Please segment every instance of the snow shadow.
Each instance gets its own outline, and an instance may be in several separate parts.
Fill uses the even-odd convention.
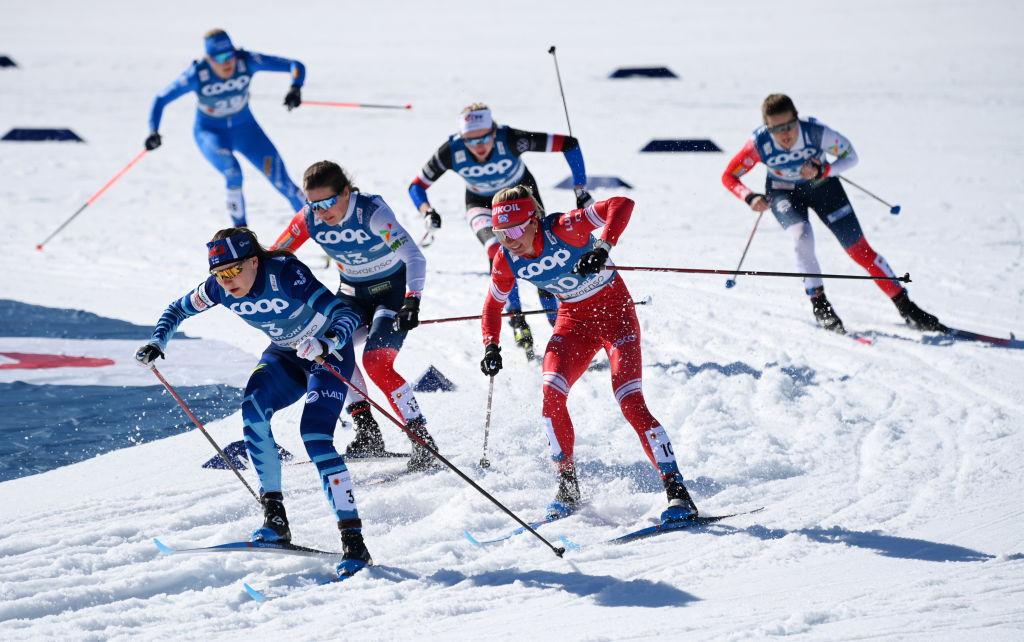
[[[630,479],[636,492],[651,493],[663,493],[665,489],[658,474],[648,460],[642,460],[627,464],[606,464],[600,461],[586,461],[578,462],[577,466],[581,487],[587,486],[590,482],[598,482],[610,479]],[[684,478],[684,484],[691,493],[703,496],[710,496],[722,491],[726,487],[709,477],[700,476],[694,479]]]
[[[700,599],[667,583],[644,580],[623,580],[610,576],[598,576],[579,573],[560,573],[548,571],[522,571],[513,569],[486,572],[470,577],[453,570],[444,570],[433,573],[428,579],[446,586],[453,586],[462,582],[469,582],[476,586],[493,587],[528,587],[542,590],[557,589],[582,597],[592,598],[597,605],[612,607],[640,607],[655,608],[684,605]]]
[[[660,362],[650,364],[644,367],[657,367],[665,370],[670,374],[677,374],[684,371],[690,378],[704,371],[718,372],[726,377],[748,375],[760,380],[766,369],[777,368],[790,378],[796,386],[806,386],[817,385],[816,379],[816,371],[808,366],[781,366],[776,362],[765,364],[764,370],[759,370],[747,364],[738,361],[723,365],[715,362],[706,362],[698,365],[688,362],[673,361],[668,363]],[[844,380],[848,378],[844,376],[838,380]]]
[[[779,539],[791,534],[801,535],[817,542],[833,544],[842,544],[876,551],[886,557],[934,562],[975,562],[994,559],[995,556],[960,546],[918,539],[886,535],[877,531],[868,532],[847,530],[837,526],[829,529],[798,529],[790,531],[783,529],[771,529],[761,526],[753,526],[741,531],[765,540]]]

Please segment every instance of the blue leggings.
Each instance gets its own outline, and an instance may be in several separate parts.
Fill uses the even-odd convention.
[[[302,359],[292,350],[287,350],[271,344],[264,352],[247,385],[242,405],[244,436],[248,452],[259,478],[261,492],[282,492],[281,463],[271,428],[271,418],[274,412],[288,406],[305,395],[305,403],[300,422],[300,433],[310,459],[317,467],[325,494],[336,514],[340,527],[358,526],[358,514],[345,462],[333,445],[335,427],[344,403],[347,387],[343,382],[316,362]],[[351,340],[341,350],[342,360],[331,354],[325,362],[347,379],[351,377],[355,359]]]
[[[304,194],[290,179],[280,155],[270,140],[253,118],[227,126],[216,127],[206,122],[196,121],[193,132],[195,140],[202,154],[225,177],[227,189],[241,189],[243,181],[241,168],[233,152],[241,153],[250,163],[264,174],[271,183],[289,202],[293,212],[298,211],[304,204]],[[244,200],[239,215],[240,222],[245,223]]]

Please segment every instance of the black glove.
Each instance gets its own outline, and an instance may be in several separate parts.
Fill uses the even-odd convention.
[[[764,198],[764,194],[754,192],[750,192],[744,199],[747,204],[751,205],[754,200],[759,197]]]
[[[158,357],[162,359],[165,358],[164,354],[157,345],[150,343],[138,348],[135,354],[135,358],[140,366],[147,367]]]
[[[420,300],[419,296],[407,296],[402,307],[395,317],[393,325],[395,331],[405,332],[419,326],[418,315]]]
[[[587,207],[595,202],[592,196],[583,188],[577,188],[574,190],[576,197],[577,207],[581,209]]]
[[[429,207],[424,214],[428,228],[439,229],[441,226],[441,218],[434,208]]]
[[[301,88],[297,85],[292,85],[284,99],[284,104],[289,111],[301,105]]]
[[[154,131],[145,139],[144,145],[147,151],[151,151],[161,146],[162,142],[161,137],[158,132]]]
[[[488,376],[495,376],[502,368],[502,359],[500,353],[500,347],[495,343],[489,343],[485,349],[485,355],[481,362],[481,371]]]
[[[602,245],[597,245],[594,249],[582,255],[572,271],[582,276],[596,274],[601,271],[604,267],[608,258],[608,249]]]

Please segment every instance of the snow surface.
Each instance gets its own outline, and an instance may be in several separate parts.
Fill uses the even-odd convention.
[[[213,452],[196,430],[0,485],[0,639],[246,639],[259,638],[462,639],[1022,639],[1024,635],[1024,450],[1021,342],[1007,348],[928,337],[907,329],[876,287],[864,281],[829,281],[827,291],[848,328],[872,332],[873,347],[817,330],[797,279],[743,277],[728,291],[721,276],[626,273],[633,295],[654,297],[642,310],[646,400],[673,437],[680,464],[702,512],[716,514],[766,506],[762,513],[622,547],[600,543],[655,518],[666,502],[648,463],[613,401],[605,371],[586,373],[571,396],[586,507],[579,515],[539,530],[551,542],[563,534],[584,547],[560,559],[530,534],[482,550],[467,543],[461,530],[488,538],[515,524],[450,471],[356,489],[367,541],[377,565],[343,584],[299,590],[330,573],[333,566],[300,558],[237,554],[164,557],[151,539],[182,547],[244,538],[261,521],[255,501],[231,473],[198,468]],[[567,130],[549,47],[555,44],[574,134],[580,137],[590,174],[621,176],[639,205],[614,258],[619,264],[732,268],[749,234],[754,217],[718,181],[726,161],[757,125],[762,97],[777,90],[852,140],[862,160],[848,177],[903,208],[899,216],[855,189],[849,192],[869,240],[899,273],[910,272],[913,299],[951,325],[1002,336],[1024,330],[1022,150],[1022,6],[1000,1],[637,3],[527,1],[496,7],[449,2],[419,3],[143,3],[3,2],[0,41],[20,68],[0,71],[2,127],[71,127],[88,142],[0,145],[0,215],[8,236],[1,296],[33,304],[75,308],[147,325],[205,274],[205,240],[226,223],[221,178],[202,159],[191,138],[193,99],[186,96],[165,110],[162,148],[148,155],[39,253],[38,244],[140,151],[152,96],[201,52],[201,33],[222,25],[242,47],[302,59],[308,67],[307,100],[413,104],[413,110],[282,109],[287,77],[261,73],[254,82],[253,109],[296,178],[313,161],[331,157],[350,170],[363,190],[383,194],[414,231],[421,228],[404,188],[454,124],[458,109],[475,100],[490,102],[499,121],[542,132]],[[552,497],[555,485],[540,417],[540,373],[510,347],[496,385],[487,470],[480,470],[487,382],[479,373],[479,326],[465,321],[415,329],[398,363],[410,378],[434,364],[458,385],[457,392],[418,396],[443,453],[519,515],[534,519]],[[449,174],[429,192],[445,223],[432,248],[422,319],[478,313],[486,286],[485,261],[462,217],[462,182]],[[337,533],[311,467],[294,466],[284,474],[295,541],[336,550]],[[257,358],[267,341],[221,308],[185,322],[188,335],[222,341]],[[281,196],[245,165],[250,223],[267,243],[291,216]],[[745,259],[748,269],[793,270],[789,238],[766,216]],[[531,154],[526,157],[551,211],[572,207],[571,193],[552,188],[569,173],[560,155]],[[711,138],[726,154],[639,154],[652,138]],[[819,259],[827,272],[861,273],[817,222]],[[608,80],[616,67],[668,65],[680,80]],[[275,417],[275,433],[286,448],[301,453],[294,408]],[[206,427],[222,445],[240,438],[239,413]],[[352,464],[356,482],[366,483],[396,464]],[[243,582],[287,597],[258,605],[243,593]],[[384,428],[392,448],[406,448],[398,429]],[[315,263],[319,253],[307,246],[299,255]],[[534,331],[543,342],[549,328],[535,320]],[[746,181],[757,189],[763,168]],[[173,384],[192,383],[179,369]]]

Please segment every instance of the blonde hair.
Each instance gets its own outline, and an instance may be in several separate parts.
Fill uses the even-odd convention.
[[[462,109],[461,114],[465,114],[474,111],[482,110],[487,109],[487,110],[491,109],[485,104],[480,102],[475,102]]]
[[[529,197],[533,201],[537,219],[542,218],[545,214],[544,208],[534,194],[530,187],[523,185],[518,185],[514,187],[503,189],[494,195],[492,199],[492,206],[504,202],[516,200]]]

